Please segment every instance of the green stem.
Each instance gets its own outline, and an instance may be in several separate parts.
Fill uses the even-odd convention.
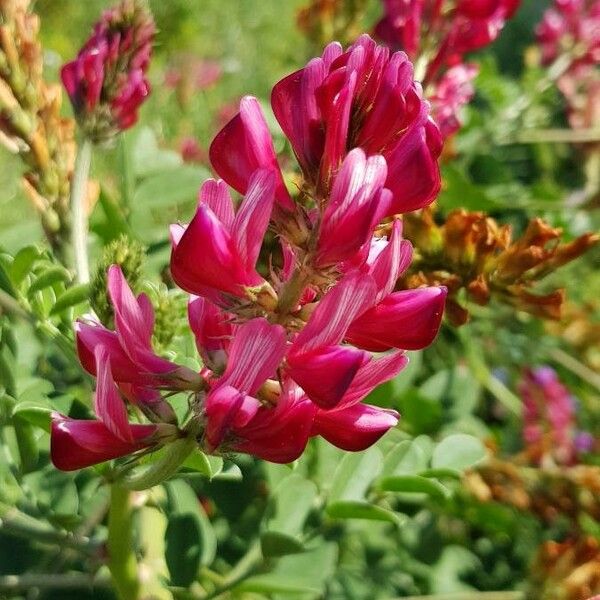
[[[525,600],[525,594],[522,592],[507,591],[491,592],[469,591],[460,592],[444,594],[424,595],[404,597],[402,600]]]
[[[499,380],[492,374],[482,357],[482,352],[470,338],[467,333],[459,332],[459,336],[465,351],[465,357],[472,373],[479,383],[493,395],[497,398],[500,403],[512,413],[517,416],[521,415],[522,409],[522,405],[520,399],[514,394]]]
[[[131,203],[135,186],[133,170],[131,164],[131,157],[129,139],[127,133],[123,133],[120,137],[119,142],[119,155],[121,166],[121,202],[125,215],[126,222],[129,222]]]
[[[559,348],[556,348],[550,351],[550,357],[555,361],[565,368],[569,370],[576,375],[582,380],[586,382],[600,391],[600,375],[570,355]]]
[[[217,598],[228,591],[234,588],[242,582],[252,576],[256,571],[262,561],[262,556],[259,542],[256,542],[251,545],[246,553],[232,569],[224,579],[222,584],[218,586],[215,590],[206,595],[199,597],[203,600],[209,600]]]
[[[95,554],[98,549],[97,544],[85,536],[78,536],[66,531],[60,531],[22,512],[14,507],[0,503],[0,530],[12,536],[33,540],[39,543],[74,549],[89,555]]]
[[[140,592],[140,584],[138,576],[138,568],[136,556],[133,547],[133,515],[131,503],[131,493],[116,482],[111,485],[107,547],[109,556],[108,565],[115,587],[120,597],[124,600],[138,600]]]
[[[92,142],[85,137],[78,149],[71,186],[72,233],[72,240],[77,280],[78,284],[90,282],[87,246],[88,229],[87,214],[87,186],[91,164]]]
[[[54,574],[50,573],[42,574],[32,574],[12,575],[0,576],[0,593],[13,594],[19,592],[30,592],[34,589],[53,590],[72,590],[90,588],[106,587],[110,583],[105,579],[82,573]]]

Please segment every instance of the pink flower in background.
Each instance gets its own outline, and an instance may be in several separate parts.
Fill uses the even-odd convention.
[[[555,0],[553,6],[546,11],[536,29],[537,39],[541,49],[543,63],[548,65],[566,52],[571,52],[573,64],[600,64],[600,0]]]
[[[375,28],[375,34],[391,48],[404,50],[413,61],[425,59],[427,69],[422,75],[426,84],[438,78],[438,72],[461,62],[466,53],[482,48],[495,40],[504,26],[507,20],[511,18],[520,5],[520,0],[455,0],[449,3],[444,3],[439,0],[383,0],[384,15]]]
[[[77,119],[87,135],[95,141],[103,141],[119,131],[129,128],[137,121],[139,108],[150,93],[150,86],[146,74],[150,59],[155,28],[151,14],[141,0],[122,0],[120,4],[106,11],[94,27],[92,35],[80,51],[76,59],[64,65],[61,70],[61,78],[69,96]]]
[[[573,461],[575,454],[574,442],[575,406],[573,399],[552,368],[545,366],[526,370],[519,386],[519,392],[523,401],[524,414],[523,437],[529,451],[537,461],[552,459],[560,464],[569,464]]]
[[[465,55],[489,44],[497,38],[508,19],[512,17],[520,4],[520,0],[453,0],[447,3],[436,0],[383,0],[384,15],[375,28],[375,35],[391,48],[405,51],[410,59],[421,67],[416,77],[423,82],[426,97],[432,104],[431,116],[438,126],[443,140],[457,132],[461,125],[459,114],[461,107],[469,103],[475,94],[472,83],[478,71],[477,65],[465,63]]]
[[[567,67],[558,79],[557,86],[566,100],[569,123],[574,129],[599,127],[600,123],[600,72],[598,68],[600,64],[600,0],[555,0],[554,5],[545,12],[542,20],[536,28],[537,39],[541,50],[543,64],[548,65],[558,60],[566,61]]]
[[[471,101],[475,93],[473,82],[480,70],[476,64],[459,64],[447,70],[435,84],[429,99],[432,105],[432,117],[438,125],[443,138],[447,138],[458,131],[461,127],[460,110]]]
[[[186,136],[180,142],[179,147],[179,151],[184,162],[189,163],[195,163],[204,164],[207,162],[208,156],[206,151],[200,144],[196,138],[192,136]]]

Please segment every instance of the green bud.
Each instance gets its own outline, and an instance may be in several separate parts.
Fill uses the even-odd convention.
[[[139,292],[141,273],[145,257],[145,250],[142,244],[130,238],[123,234],[108,244],[104,249],[91,282],[90,301],[92,307],[102,323],[112,329],[113,321],[113,311],[107,293],[107,270],[111,265],[116,264],[120,266],[126,279],[134,292]]]

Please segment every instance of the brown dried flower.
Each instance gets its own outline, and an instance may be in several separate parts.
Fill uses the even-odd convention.
[[[532,219],[521,237],[514,239],[510,225],[501,225],[482,212],[469,212],[463,209],[452,211],[441,225],[436,224],[432,208],[428,208],[421,211],[404,215],[404,235],[415,245],[415,259],[403,282],[404,287],[413,288],[425,285],[444,285],[448,287],[447,316],[454,325],[462,325],[469,319],[469,313],[459,300],[459,292],[464,289],[467,298],[479,305],[486,305],[493,298],[539,317],[549,319],[560,319],[565,292],[559,289],[545,294],[534,293],[535,284],[561,266],[577,258],[600,240],[600,236],[588,233],[566,243],[561,243],[561,230],[551,227],[539,218]]]
[[[69,240],[69,187],[75,152],[73,120],[60,117],[62,94],[59,84],[49,84],[43,80],[43,62],[42,49],[38,39],[39,27],[39,18],[29,10],[29,0],[0,0],[0,142],[11,151],[20,155],[27,167],[23,177],[26,193],[39,213],[46,236],[55,250],[62,256],[64,249],[63,243]]]

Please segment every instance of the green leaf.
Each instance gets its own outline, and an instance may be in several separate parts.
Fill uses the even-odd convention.
[[[412,388],[405,392],[399,399],[398,403],[403,422],[409,426],[413,432],[418,434],[425,433],[433,433],[437,431],[442,423],[442,405],[438,400],[433,399],[416,389]]]
[[[20,402],[14,409],[12,414],[13,418],[19,419],[34,426],[42,429],[49,433],[51,428],[51,416],[52,410],[48,407],[40,406],[33,403],[25,402]]]
[[[340,519],[355,519],[384,521],[392,523],[395,525],[401,525],[406,521],[405,517],[385,508],[371,504],[365,501],[338,501],[328,505],[326,511],[330,517]]]
[[[0,263],[0,289],[7,293],[11,296],[14,297],[16,293],[10,277],[7,269],[4,264]]]
[[[354,500],[362,501],[368,488],[373,480],[378,476],[382,469],[383,463],[383,456],[379,449],[373,447],[363,452],[346,454],[338,466],[334,474],[332,487],[329,500],[330,503],[345,500],[356,501]]]
[[[209,456],[198,449],[195,449],[182,464],[182,468],[197,472],[210,479],[211,479],[220,473],[223,467],[223,458],[216,456]]]
[[[395,476],[385,477],[378,482],[377,487],[383,491],[409,493],[417,493],[426,494],[432,497],[439,498],[447,498],[450,494],[450,490],[436,480],[416,475],[397,475]]]
[[[267,531],[262,534],[260,539],[261,543],[261,550],[264,557],[280,557],[291,554],[297,554],[305,551],[303,543],[293,536],[275,531]]]
[[[293,535],[301,534],[306,519],[312,507],[317,494],[317,488],[314,483],[296,474],[292,474],[280,483],[273,494],[274,516],[268,521],[268,530]]]
[[[15,256],[10,270],[12,282],[18,286],[30,271],[33,264],[40,255],[40,251],[37,246],[32,245],[22,248]]]
[[[165,534],[165,558],[170,575],[171,583],[176,586],[187,587],[196,579],[200,567],[202,551],[200,541],[201,534],[198,520],[191,514],[175,514],[169,516],[168,523]]]
[[[473,466],[485,458],[486,454],[485,448],[482,442],[474,436],[463,434],[455,434],[444,438],[434,449],[432,459],[432,468],[437,469],[449,468],[461,471]]]
[[[254,592],[258,594],[323,594],[326,582],[333,576],[337,555],[337,545],[333,543],[325,543],[311,551],[296,555],[284,557],[278,560],[274,569],[269,574],[263,574],[252,577],[236,588],[241,591]]]
[[[71,274],[64,267],[55,265],[56,266],[50,266],[44,269],[40,274],[36,276],[29,288],[27,293],[30,297],[34,293],[59,283],[67,283],[71,281]]]
[[[89,300],[90,289],[89,284],[79,284],[68,289],[58,297],[51,310],[49,315],[54,315],[59,313],[68,308]]]
[[[184,515],[190,515],[194,518],[198,535],[196,542],[201,547],[200,556],[200,564],[206,566],[210,565],[215,560],[217,549],[217,539],[213,528],[196,494],[190,485],[180,479],[168,481],[165,485],[169,502],[170,510],[169,514]]]
[[[415,474],[427,468],[429,461],[429,457],[420,445],[413,440],[406,440],[401,442],[387,454],[384,461],[383,475]]]

